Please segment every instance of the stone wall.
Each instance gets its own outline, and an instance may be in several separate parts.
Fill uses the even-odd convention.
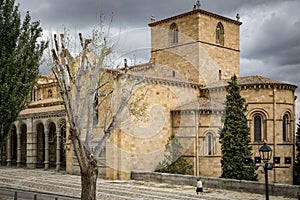
[[[245,192],[261,194],[265,194],[265,184],[263,183],[251,181],[238,180],[224,179],[218,178],[200,177],[187,175],[171,174],[151,172],[145,172],[131,171],[131,179],[134,180],[154,182],[163,183],[168,183],[173,184],[175,183],[179,185],[187,185],[196,186],[197,178],[201,179],[203,183],[203,187],[210,188],[229,190],[241,192]],[[293,198],[296,198],[297,194],[298,186],[288,185],[283,184],[269,183],[269,195],[276,196],[281,196]]]
[[[130,170],[141,170],[154,171],[159,162],[164,159],[165,145],[172,132],[171,119],[170,113],[172,109],[176,108],[186,102],[195,101],[199,95],[198,91],[193,88],[167,85],[151,83],[146,83],[135,89],[131,100],[135,103],[135,99],[146,93],[142,101],[133,107],[129,105],[129,109],[136,109],[138,112],[140,108],[144,108],[142,117],[138,118],[130,113],[124,114],[124,120],[118,125],[118,129],[113,132],[107,144],[106,162],[107,170],[106,178],[111,179],[130,179]]]
[[[234,74],[239,76],[240,72],[240,43],[239,45],[240,23],[230,20],[206,13],[198,12],[191,12],[177,16],[150,24],[151,28],[151,58],[158,64],[166,66],[178,72],[188,80],[193,82],[197,82],[201,84],[207,84],[217,81],[220,74],[223,79],[228,78]],[[224,46],[220,45],[216,43],[216,28],[219,22],[224,26]],[[174,44],[170,43],[170,28],[174,24],[176,24],[178,28],[178,43]]]

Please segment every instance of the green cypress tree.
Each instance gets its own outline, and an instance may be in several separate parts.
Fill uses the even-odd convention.
[[[294,173],[293,184],[296,185],[300,185],[300,118],[299,121],[297,125],[296,140],[297,149],[297,153],[294,165]]]
[[[192,167],[190,163],[182,157],[182,152],[183,148],[179,141],[178,140],[173,134],[172,136],[170,136],[166,145],[165,146],[165,156],[164,160],[159,163],[155,170],[157,172],[167,173],[178,174],[187,174],[191,173]]]
[[[235,74],[228,83],[228,93],[226,97],[225,108],[225,113],[222,118],[222,121],[224,124],[222,129],[220,129],[220,138],[222,157],[221,156],[222,173],[221,177],[224,178],[243,180],[257,180],[257,176],[253,168],[245,168],[244,165],[243,160],[245,156],[250,156],[252,148],[250,144],[251,141],[250,136],[250,130],[247,124],[247,120],[244,113],[245,113],[247,108],[245,99],[241,97],[240,93],[240,89],[237,83],[237,78]]]
[[[39,22],[31,22],[31,18],[28,11],[22,23],[18,9],[19,5],[15,6],[15,0],[0,0],[0,146],[5,140],[10,130],[12,123],[16,120],[19,113],[26,105],[28,101],[28,97],[35,83],[36,83],[39,72],[39,65],[44,49],[47,48],[48,43],[43,41],[38,42],[39,38],[42,34],[42,30],[39,26]]]

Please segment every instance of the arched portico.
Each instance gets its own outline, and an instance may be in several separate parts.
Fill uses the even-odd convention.
[[[21,152],[17,155],[19,155],[17,161],[18,159],[17,163],[18,167],[25,166],[26,166],[27,147],[27,128],[26,124],[22,123],[21,127],[20,128],[20,135],[21,133],[20,140],[20,147],[18,147],[18,152]]]
[[[66,135],[66,120],[64,119],[60,119],[58,123],[57,140],[56,157],[56,170],[59,171],[60,171],[61,167],[66,167],[66,155],[65,151]]]
[[[27,144],[27,127],[25,123],[21,121],[18,123],[14,123],[12,127],[10,135],[8,137],[6,145],[6,160],[7,166],[11,166],[11,165],[19,167],[26,164]]]
[[[6,143],[3,147],[1,157],[1,164],[5,164],[8,166],[16,165],[18,167],[26,166],[26,167],[31,169],[38,168],[43,168],[47,169],[55,167],[57,171],[61,170],[61,166],[66,166],[66,160],[64,150],[64,144],[66,136],[65,131],[66,122],[64,117],[52,118],[25,119],[17,121],[13,124],[11,132],[8,138]]]
[[[8,136],[7,143],[7,150],[6,148],[7,156],[7,166],[9,166],[16,165],[17,161],[17,128],[14,124],[13,126],[10,135]]]
[[[56,171],[60,171],[62,163],[64,166],[66,158],[65,160],[64,147],[63,149],[65,138],[65,121],[64,119],[54,120],[49,119],[46,123],[45,128],[46,126],[45,133],[45,169],[56,166]]]
[[[36,159],[36,167],[41,168],[45,167],[44,166],[45,156],[45,131],[44,124],[42,122],[38,122],[35,127],[36,141],[35,140],[36,145],[36,149],[35,153]]]

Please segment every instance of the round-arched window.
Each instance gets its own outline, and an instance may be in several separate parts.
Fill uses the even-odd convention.
[[[169,33],[170,37],[170,43],[173,44],[178,44],[179,38],[178,39],[179,35],[179,31],[177,26],[174,22],[170,27],[170,35]]]
[[[254,141],[262,141],[262,120],[261,116],[257,115],[254,118]]]
[[[220,45],[224,46],[224,28],[221,22],[219,22],[216,28],[216,43]]]

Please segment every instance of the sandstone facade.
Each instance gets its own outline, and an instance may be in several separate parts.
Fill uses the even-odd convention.
[[[193,166],[193,175],[216,177],[221,176],[221,149],[218,132],[222,125],[221,120],[224,110],[223,104],[225,100],[227,82],[233,74],[237,75],[242,95],[248,103],[247,117],[253,149],[253,155],[257,157],[259,147],[265,142],[269,144],[273,150],[273,155],[280,157],[282,162],[285,156],[295,157],[295,93],[296,86],[259,76],[240,77],[240,30],[241,22],[223,17],[200,9],[196,9],[189,12],[151,23],[151,58],[149,63],[128,67],[132,78],[144,78],[143,84],[136,88],[133,96],[132,101],[143,96],[143,100],[133,107],[129,105],[122,121],[112,135],[106,145],[105,151],[100,156],[100,176],[109,179],[129,179],[131,170],[153,171],[157,165],[164,157],[165,145],[170,135],[175,135],[179,140],[184,148],[184,156]],[[59,155],[62,149],[60,144],[62,140],[65,152],[66,173],[79,173],[79,168],[70,143],[67,138],[64,142],[59,124],[51,118],[53,114],[60,119],[65,121],[61,100],[48,99],[52,102],[47,104],[44,98],[50,93],[46,89],[40,91],[37,97],[41,96],[41,100],[33,101],[30,106],[36,105],[42,110],[34,110],[34,107],[30,107],[20,114],[20,119],[15,124],[17,136],[20,131],[27,136],[27,149],[22,144],[21,139],[17,139],[17,148],[12,148],[14,142],[8,139],[6,158],[1,158],[11,164],[14,152],[17,162],[26,161],[27,167],[35,168],[40,160],[47,168],[47,163],[56,161],[58,168],[62,160]],[[281,169],[274,169],[268,173],[270,182],[292,183],[292,173],[293,165],[289,168]],[[53,124],[57,137],[53,139],[56,149],[56,154],[50,150],[47,142],[41,146],[42,140],[36,139],[41,131],[45,141],[49,141],[50,124]],[[129,113],[133,109],[142,110],[143,115],[138,117]],[[58,94],[57,84],[53,82],[52,94]],[[96,131],[100,138],[102,133],[100,124]],[[26,124],[26,130],[18,127],[23,127],[16,124]],[[260,181],[264,177],[262,173],[258,171]],[[49,84],[45,83],[43,87],[48,88]],[[112,105],[108,103],[106,109]]]

